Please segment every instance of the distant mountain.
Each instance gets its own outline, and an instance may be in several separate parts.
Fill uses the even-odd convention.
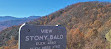
[[[5,21],[12,20],[16,20],[17,18],[16,17],[8,16],[0,16],[0,22]]]
[[[32,16],[25,18],[18,18],[10,16],[0,16],[0,31],[8,27],[14,26],[15,25],[19,25],[25,22],[27,22],[31,21],[40,17],[41,16]]]
[[[39,16],[30,16],[26,19],[35,19],[41,17]]]
[[[107,41],[105,36],[109,31],[110,29],[111,31],[111,3],[101,2],[80,2],[82,3],[73,4],[63,9],[61,9],[51,14],[40,18],[33,21],[27,22],[27,24],[38,25],[58,25],[65,26],[67,30],[67,48],[65,49],[110,49],[110,42]],[[2,48],[1,49],[9,48],[10,49],[18,49],[18,34],[20,25],[18,26],[13,26],[6,29],[2,31],[1,30],[0,39],[0,46],[2,46]]]

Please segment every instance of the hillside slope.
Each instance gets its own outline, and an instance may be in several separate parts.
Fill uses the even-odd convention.
[[[38,19],[30,22],[28,22],[28,24],[39,25],[58,25],[56,24],[60,25],[65,26],[67,30],[67,48],[70,49],[109,49],[110,45],[109,47],[109,42],[107,41],[105,37],[106,33],[108,33],[111,28],[111,3],[101,2],[81,2],[83,3],[79,3],[71,5],[63,9],[59,9],[61,10],[55,12],[51,14]],[[0,46],[3,46],[0,48],[17,48],[18,34],[18,30],[19,26],[12,26],[14,27],[6,28],[8,29],[2,31],[0,35]],[[9,41],[11,42],[13,43],[9,43]]]

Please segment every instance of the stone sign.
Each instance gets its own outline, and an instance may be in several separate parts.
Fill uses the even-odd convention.
[[[66,31],[65,27],[61,26],[38,26],[26,24],[25,26],[25,24],[21,26],[19,30],[19,49],[66,49]]]

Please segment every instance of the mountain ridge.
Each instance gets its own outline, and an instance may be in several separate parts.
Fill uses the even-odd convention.
[[[10,16],[3,16],[1,17],[0,18],[0,24],[1,28],[0,26],[0,31],[7,28],[8,27],[10,27],[14,25],[18,25],[23,23],[26,22],[33,21],[35,19],[39,18],[41,16],[33,16],[21,18],[18,18]]]
[[[32,16],[21,18],[19,18],[11,16],[0,16],[0,22],[3,21],[13,20],[20,19],[31,18],[35,18],[40,17],[42,16]]]

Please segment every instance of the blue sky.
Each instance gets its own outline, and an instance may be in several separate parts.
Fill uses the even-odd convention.
[[[80,2],[95,1],[101,1],[101,0],[0,0],[0,16],[7,16],[22,17],[37,16],[44,16],[56,11],[65,7],[68,5],[74,4]],[[102,1],[111,2],[110,0],[103,0]]]

